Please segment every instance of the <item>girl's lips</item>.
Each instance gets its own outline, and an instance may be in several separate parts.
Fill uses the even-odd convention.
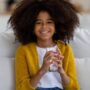
[[[48,31],[40,31],[41,34],[48,34],[50,32]]]

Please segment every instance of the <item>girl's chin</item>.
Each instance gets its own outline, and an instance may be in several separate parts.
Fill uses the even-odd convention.
[[[50,40],[50,38],[45,37],[47,38],[42,38],[39,40],[46,41]]]

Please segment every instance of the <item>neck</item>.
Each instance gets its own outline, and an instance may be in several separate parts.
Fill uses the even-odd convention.
[[[46,41],[39,41],[38,39],[37,44],[39,47],[45,47],[43,48],[55,46],[55,42],[52,40],[48,41],[50,40]]]

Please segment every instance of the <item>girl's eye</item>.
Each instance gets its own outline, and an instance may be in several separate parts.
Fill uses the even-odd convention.
[[[48,21],[47,23],[51,24],[55,22],[52,21]]]
[[[39,20],[38,20],[34,23],[37,24],[41,24],[39,25],[44,24],[53,24],[55,23],[51,20],[47,20],[46,22],[43,22]]]
[[[55,23],[51,20],[47,21],[48,24],[53,24]]]
[[[36,20],[35,24],[41,24],[43,22],[37,21]]]

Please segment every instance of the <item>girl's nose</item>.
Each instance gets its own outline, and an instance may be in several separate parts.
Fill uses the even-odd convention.
[[[47,27],[47,23],[43,22],[42,25],[43,28],[46,28]]]

